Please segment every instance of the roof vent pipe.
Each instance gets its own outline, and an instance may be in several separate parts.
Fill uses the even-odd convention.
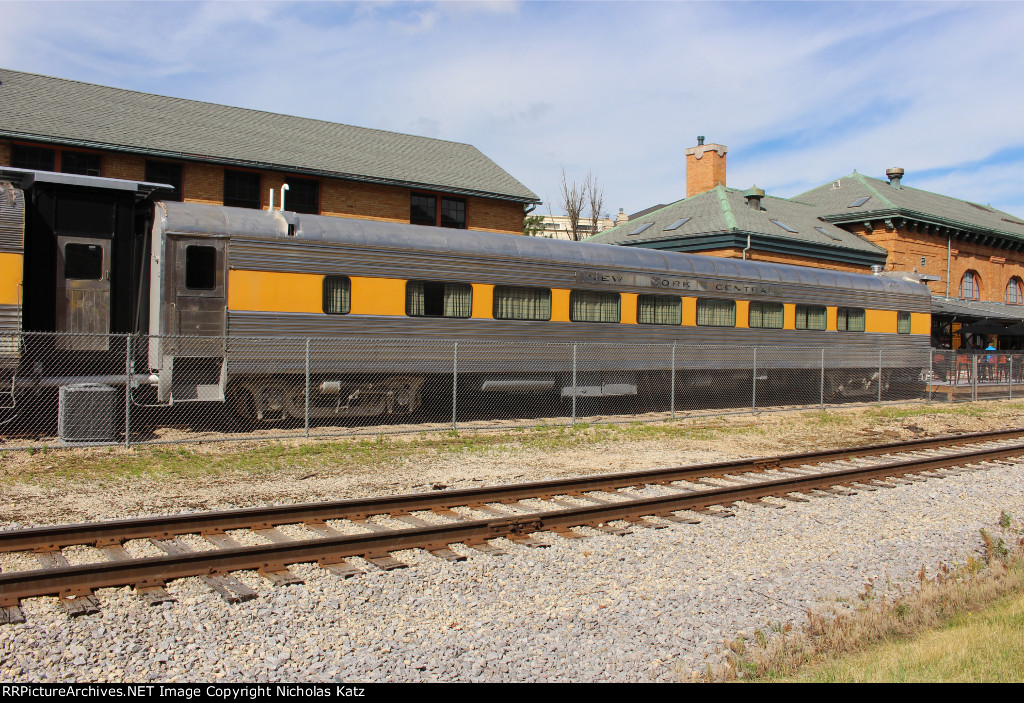
[[[281,188],[281,201],[280,210],[283,212],[285,209],[285,191],[289,190],[289,186],[286,182]]]
[[[894,167],[886,170],[886,175],[889,179],[891,187],[895,189],[901,189],[901,179],[905,173],[904,168]]]
[[[884,269],[884,265],[872,265],[871,270],[874,275],[880,275]]]
[[[273,188],[269,188],[269,205],[268,210],[272,213],[274,210],[274,203],[275,197],[274,199],[275,192]]]
[[[748,206],[755,210],[760,211],[761,209],[761,200],[765,195],[765,191],[755,185],[742,193],[747,202]]]

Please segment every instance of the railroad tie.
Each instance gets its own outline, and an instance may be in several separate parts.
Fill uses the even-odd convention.
[[[664,515],[660,515],[661,518],[668,521],[681,524],[690,524],[695,525],[701,523],[701,520],[693,518],[679,516],[672,514],[668,514]]]
[[[466,557],[453,551],[445,545],[440,547],[430,548],[429,547],[424,550],[437,557],[450,562],[456,562],[465,561]],[[414,527],[429,527],[434,524],[415,516],[407,514],[392,514],[391,517]],[[460,518],[457,513],[452,512],[452,514]]]
[[[285,586],[303,584],[303,580],[287,567],[282,566],[271,568],[259,568],[260,575],[272,582],[276,586]],[[253,529],[253,533],[277,543],[286,543],[292,541],[289,537],[274,527]],[[214,535],[206,538],[210,540]],[[227,535],[222,535],[230,539]]]
[[[318,565],[336,575],[347,579],[367,572],[360,568],[352,562],[342,558],[331,558],[318,561]],[[306,529],[322,537],[329,538],[339,537],[345,534],[327,524],[319,522],[311,522],[304,525]]]
[[[206,574],[199,577],[208,587],[227,602],[233,604],[248,601],[257,597],[257,592],[230,574]],[[153,538],[150,542],[168,554],[185,554],[195,552],[178,538],[162,539]],[[207,535],[207,541],[214,535]]]
[[[0,607],[0,625],[9,624],[21,624],[27,622],[19,604],[11,606],[4,606]],[[3,569],[0,569],[1,574]]]
[[[72,617],[99,613],[99,604],[93,591],[86,590],[79,592],[67,592],[60,594],[59,599],[67,614]],[[69,563],[60,551],[35,552],[37,562],[45,569],[54,569],[68,567]]]
[[[166,602],[175,602],[178,600],[168,593],[163,586],[155,585],[149,586],[135,586],[135,590],[139,597],[140,597],[151,606],[156,606]],[[108,561],[117,562],[131,561],[132,557],[125,549],[123,545],[117,544],[98,547]]]
[[[377,568],[386,571],[407,568],[409,565],[394,558],[389,552],[381,552],[359,555],[366,561]],[[351,522],[367,529],[372,532],[377,533],[394,532],[383,526],[372,523],[367,520],[355,520],[354,518]]]

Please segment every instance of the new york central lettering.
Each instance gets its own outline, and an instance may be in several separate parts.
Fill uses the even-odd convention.
[[[644,275],[595,271],[576,271],[576,282],[588,284],[601,284],[620,287],[635,287],[687,292],[705,292],[710,291],[723,294],[770,296],[778,296],[780,292],[778,286],[752,283],[746,283],[653,275]]]

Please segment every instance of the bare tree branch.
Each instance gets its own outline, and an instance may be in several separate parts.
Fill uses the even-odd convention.
[[[586,196],[582,187],[575,182],[568,183],[564,167],[563,166],[561,182],[561,206],[565,210],[569,220],[569,235],[571,240],[578,241],[582,238],[579,226],[580,219],[585,206]]]
[[[603,186],[599,186],[596,178],[589,171],[583,187],[590,210],[590,219],[591,227],[590,234],[593,235],[598,232],[598,222],[601,217],[601,211],[603,207]]]

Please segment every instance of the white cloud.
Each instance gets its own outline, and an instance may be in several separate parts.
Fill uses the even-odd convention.
[[[1024,25],[1024,5],[1013,3],[503,3],[477,2],[61,4],[6,3],[0,29],[0,66],[100,83],[471,143],[539,194],[556,193],[561,164],[577,179],[592,169],[604,185],[609,211],[633,211],[684,195],[684,151],[700,133],[729,147],[729,185],[757,185],[790,196],[856,169],[880,177],[893,164],[908,169],[908,186],[919,173],[957,197],[970,197],[1024,212],[1023,164],[999,155],[1024,146],[1024,99],[1017,88],[1024,64],[1018,40]]]

